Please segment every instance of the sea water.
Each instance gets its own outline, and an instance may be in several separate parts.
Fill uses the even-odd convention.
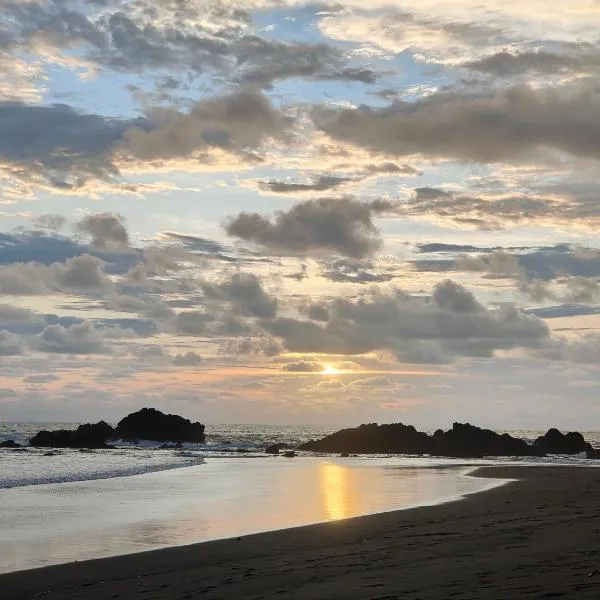
[[[96,451],[24,449],[0,451],[0,572],[10,571],[199,542],[450,501],[504,483],[500,481],[471,477],[467,474],[478,465],[505,461],[469,461],[402,456],[371,456],[341,457],[302,455],[292,458],[265,455],[264,448],[275,441],[295,445],[329,432],[321,428],[260,426],[224,426],[209,428],[207,445],[190,445],[178,450],[162,450],[151,444]],[[57,428],[53,425],[5,425],[0,430],[0,437],[24,441],[42,427]],[[554,457],[533,462],[583,464],[593,462],[576,458]]]

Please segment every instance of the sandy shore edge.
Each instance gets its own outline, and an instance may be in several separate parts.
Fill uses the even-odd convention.
[[[388,600],[395,598],[513,598],[536,597],[600,598],[599,552],[600,518],[596,515],[600,494],[600,469],[572,467],[481,467],[468,476],[510,480],[505,485],[467,496],[459,501],[229,539],[0,575],[1,596],[8,600],[26,598],[160,598],[166,600],[197,598],[303,598],[345,598]]]

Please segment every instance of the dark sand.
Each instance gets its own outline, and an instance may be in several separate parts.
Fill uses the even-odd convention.
[[[494,599],[533,598],[600,599],[600,470],[589,468],[499,468],[480,469],[478,475],[505,478],[520,478],[520,481],[451,503],[257,535],[235,539],[9,574],[0,576],[0,598],[85,599],[159,600],[190,599],[355,599],[359,600],[426,599]]]

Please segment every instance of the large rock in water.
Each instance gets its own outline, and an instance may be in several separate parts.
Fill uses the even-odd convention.
[[[544,435],[537,438],[533,443],[533,447],[546,454],[577,454],[581,453],[592,454],[594,451],[591,445],[586,441],[581,433],[577,432],[570,432],[566,434],[562,434],[559,430],[551,427]]]
[[[530,446],[522,439],[514,438],[508,434],[499,434],[493,431],[477,427],[470,424],[454,423],[452,429],[447,431],[437,430],[431,439],[430,454],[442,456],[461,458],[478,458],[486,456],[532,456],[541,454],[538,450]]]
[[[437,430],[432,437],[411,427],[400,423],[387,425],[368,424],[354,428],[341,430],[319,440],[309,442],[301,446],[301,450],[324,452],[346,453],[425,454],[462,458],[473,458],[487,456],[526,456],[541,455],[540,450],[529,445],[525,441],[506,434],[501,435],[489,430],[479,428],[468,424],[455,423],[450,431]]]
[[[103,420],[95,424],[87,424],[81,425],[75,430],[64,430],[48,431],[44,430],[35,435],[29,442],[30,446],[40,447],[61,448],[86,448],[97,449],[108,448],[106,441],[114,436],[114,429]]]
[[[152,408],[144,408],[139,411],[129,415],[119,422],[116,429],[118,435],[123,439],[140,439],[164,442],[186,442],[205,443],[204,425],[198,422],[193,423],[189,420],[177,415],[167,414]]]
[[[398,423],[385,425],[371,424],[362,425],[356,428],[343,429],[316,441],[310,441],[301,446],[301,450],[321,452],[352,453],[378,453],[387,454],[391,453],[414,454],[428,453],[429,445],[429,438],[426,433],[419,432],[413,427]]]

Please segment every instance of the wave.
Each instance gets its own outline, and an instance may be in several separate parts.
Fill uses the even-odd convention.
[[[204,462],[204,456],[194,452],[177,453],[169,452],[133,452],[125,450],[80,451],[76,450],[41,451],[29,449],[25,452],[18,450],[2,451],[0,465],[0,489],[28,486],[118,478],[200,465]]]

